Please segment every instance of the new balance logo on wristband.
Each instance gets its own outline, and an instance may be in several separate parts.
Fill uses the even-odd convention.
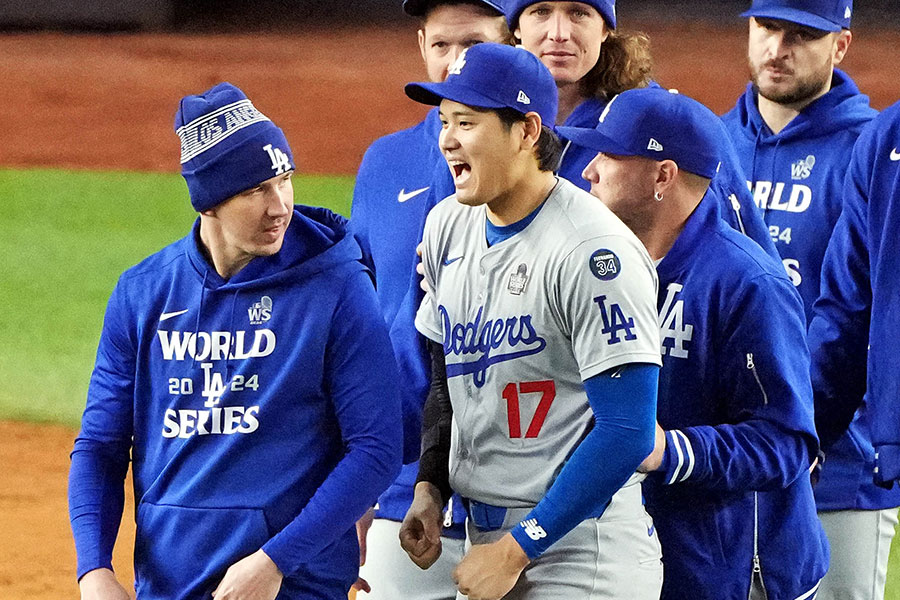
[[[536,519],[529,519],[520,523],[526,533],[532,540],[536,541],[541,539],[547,537],[546,531],[538,524]]]

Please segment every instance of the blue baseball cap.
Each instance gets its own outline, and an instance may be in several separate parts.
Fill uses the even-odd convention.
[[[824,31],[835,32],[850,28],[853,6],[853,0],[754,0],[750,9],[740,15],[744,17],[758,17],[782,20]]]
[[[438,83],[423,82],[406,84],[405,91],[408,97],[423,104],[439,105],[444,98],[472,107],[491,109],[510,108],[522,113],[537,112],[545,126],[553,128],[557,117],[558,97],[556,83],[547,67],[532,53],[520,48],[493,43],[480,43],[464,50],[450,69],[446,81]]]
[[[688,97],[657,87],[628,90],[615,96],[606,107],[595,129],[559,127],[556,132],[574,143],[602,153],[621,156],[639,156],[659,161],[672,159],[682,170],[711,179],[715,176],[720,162],[722,129],[718,117],[704,105]]]
[[[609,29],[616,29],[616,13],[615,0],[577,0],[585,4],[590,5],[600,13]],[[505,14],[510,30],[514,30],[521,14],[527,7],[542,0],[505,0]]]
[[[402,6],[404,11],[410,16],[419,17],[425,16],[429,8],[445,3],[447,3],[441,0],[403,0]],[[500,0],[471,0],[471,4],[482,4],[496,11],[499,16],[504,14],[502,3]]]

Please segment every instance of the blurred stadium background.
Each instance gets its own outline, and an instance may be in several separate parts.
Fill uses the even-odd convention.
[[[121,271],[185,233],[194,218],[178,170],[178,142],[170,126],[178,98],[187,93],[196,93],[223,79],[242,86],[259,107],[286,130],[303,174],[294,181],[298,202],[323,205],[348,215],[355,167],[369,141],[421,119],[423,109],[404,100],[402,83],[424,77],[415,43],[413,22],[401,13],[399,0],[318,1],[298,0],[148,0],[0,1],[0,205],[0,304],[0,464],[4,485],[0,492],[0,598],[45,600],[77,597],[65,495],[68,454],[77,428],[107,297]],[[746,84],[746,24],[737,16],[750,1],[619,0],[618,9],[625,28],[646,30],[651,36],[660,82],[694,96],[721,113],[731,106]],[[856,0],[853,47],[844,66],[880,110],[900,98],[900,78],[894,62],[900,42],[900,3],[896,0]],[[130,576],[130,543],[134,522],[128,505],[114,564],[125,582]],[[900,600],[900,544],[894,544],[887,598]]]

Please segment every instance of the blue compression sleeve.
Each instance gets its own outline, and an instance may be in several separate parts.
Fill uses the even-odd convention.
[[[576,449],[541,501],[511,533],[530,559],[534,559],[588,517],[599,515],[612,497],[653,449],[655,437],[656,407],[659,367],[655,365],[634,363],[608,370],[585,381],[584,385],[594,416],[594,427]],[[523,525],[529,521],[528,529]]]

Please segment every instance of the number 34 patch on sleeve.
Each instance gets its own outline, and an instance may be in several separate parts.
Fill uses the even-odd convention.
[[[615,253],[607,249],[599,249],[592,254],[589,260],[589,266],[593,275],[599,279],[605,281],[609,281],[615,279],[619,274],[621,270],[621,264],[619,259]]]

